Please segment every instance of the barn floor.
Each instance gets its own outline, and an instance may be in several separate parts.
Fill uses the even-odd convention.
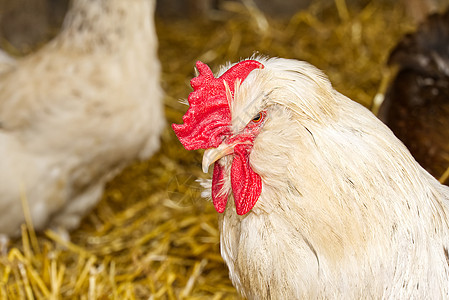
[[[207,177],[201,171],[201,151],[185,151],[167,125],[160,150],[151,160],[130,166],[109,184],[101,202],[94,211],[85,218],[80,228],[72,233],[70,242],[64,241],[52,232],[34,234],[32,230],[26,231],[22,239],[13,241],[0,257],[0,299],[235,299],[239,297],[228,278],[228,271],[220,256],[216,213],[211,203],[200,198],[201,189],[194,179]],[[325,71],[338,91],[370,108],[374,96],[383,91],[390,72],[384,65],[389,51],[404,33],[413,29],[412,23],[405,15],[399,4],[388,4],[383,1],[374,1],[363,7],[347,7],[344,1],[336,0],[336,6],[325,1],[314,1],[308,10],[300,12],[288,20],[271,19],[256,11],[252,11],[235,2],[230,2],[223,11],[202,20],[157,20],[158,35],[160,40],[160,57],[163,68],[162,82],[165,93],[167,123],[180,122],[186,107],[178,102],[190,93],[189,81],[194,75],[193,64],[199,59],[216,69],[223,61],[234,61],[250,56],[254,53],[306,60]]]

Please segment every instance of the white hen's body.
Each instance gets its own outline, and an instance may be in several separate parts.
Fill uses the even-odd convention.
[[[157,40],[153,20],[155,0],[75,0],[67,16],[61,33],[52,41],[37,52],[16,62],[14,66],[0,75],[0,190],[0,234],[15,235],[19,233],[20,224],[24,222],[21,198],[26,200],[35,228],[39,230],[49,226],[71,229],[77,226],[82,216],[96,204],[101,196],[105,182],[136,158],[146,159],[159,148],[159,136],[165,124],[162,103],[162,91],[159,84],[160,66],[157,56]]]
[[[233,284],[247,299],[359,299],[364,298],[387,299],[447,299],[449,295],[449,233],[448,220],[449,188],[442,185],[417,164],[406,148],[383,123],[365,108],[335,91],[327,79],[319,70],[304,62],[274,58],[269,60],[257,59],[266,67],[251,72],[236,91],[231,107],[233,133],[237,134],[259,110],[267,110],[266,123],[255,141],[249,160],[252,169],[261,176],[263,184],[260,198],[252,210],[244,216],[237,216],[232,199],[219,219],[222,255],[228,266]],[[229,171],[231,159],[227,156],[218,161]],[[230,177],[227,171],[224,187],[231,193]]]

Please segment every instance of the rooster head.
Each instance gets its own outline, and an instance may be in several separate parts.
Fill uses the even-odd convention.
[[[237,214],[243,215],[249,212],[257,202],[262,190],[262,181],[260,176],[252,170],[249,161],[249,157],[255,139],[264,124],[266,112],[262,110],[253,116],[250,122],[236,132],[232,130],[232,107],[236,90],[252,71],[264,68],[263,64],[254,60],[245,60],[234,65],[223,74],[216,78],[209,67],[199,61],[196,65],[199,75],[191,80],[191,85],[194,91],[188,96],[189,108],[183,118],[184,124],[173,124],[172,127],[180,141],[187,150],[206,149],[203,158],[203,171],[207,172],[210,165],[214,163],[212,183],[212,198],[215,209],[220,213],[224,212],[229,195],[223,188],[225,173],[225,167],[220,163],[220,159],[231,156],[230,178]]]

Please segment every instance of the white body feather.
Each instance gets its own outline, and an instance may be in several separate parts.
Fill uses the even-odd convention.
[[[267,110],[267,119],[263,129],[256,139],[249,159],[252,169],[261,176],[263,183],[261,196],[252,210],[244,216],[237,216],[232,198],[219,220],[222,255],[228,266],[233,284],[247,299],[295,299],[299,298],[356,299],[364,298],[387,299],[447,299],[449,295],[449,235],[448,220],[449,188],[442,185],[418,165],[405,147],[384,124],[365,108],[335,91],[327,79],[319,70],[304,62],[274,58],[268,60],[257,58],[266,68],[252,71],[236,91],[231,107],[233,132],[237,133],[261,110]],[[231,159],[224,157],[219,161],[229,169]],[[225,180],[225,189],[231,190],[228,171]]]
[[[17,61],[15,65],[0,75],[0,174],[0,234],[15,235],[19,233],[20,225],[24,220],[21,198],[26,200],[34,226],[38,230],[51,226],[71,229],[77,226],[81,217],[95,205],[101,196],[105,182],[136,158],[146,159],[159,148],[159,136],[165,124],[162,103],[162,91],[159,84],[160,66],[157,56],[157,40],[153,20],[155,0],[75,0],[67,16],[61,33],[38,52]]]
[[[0,73],[4,72],[12,67],[16,64],[16,60],[4,51],[0,49]]]

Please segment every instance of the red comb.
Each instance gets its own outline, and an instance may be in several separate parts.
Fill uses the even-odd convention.
[[[189,108],[183,118],[184,124],[172,124],[172,128],[180,141],[187,150],[205,149],[218,147],[225,136],[230,134],[231,114],[226,94],[225,81],[229,88],[233,97],[234,93],[235,83],[238,80],[243,81],[253,69],[263,68],[262,64],[254,60],[245,60],[233,66],[218,78],[215,78],[210,68],[205,64],[199,61],[195,64],[200,74],[191,80],[190,84],[194,90],[188,97]]]

